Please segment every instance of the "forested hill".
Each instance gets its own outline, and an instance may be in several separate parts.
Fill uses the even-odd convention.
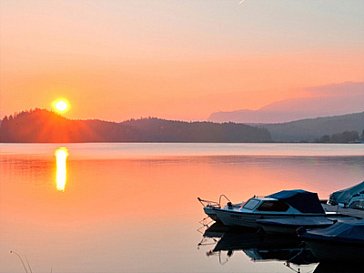
[[[85,142],[213,142],[240,143],[271,142],[271,136],[267,129],[240,124],[231,123],[193,122],[172,121],[154,118],[131,120],[119,123],[96,120],[70,120],[47,110],[37,109],[35,110],[22,112],[12,116],[6,117],[2,120],[0,128],[0,142],[17,143],[46,143]]]
[[[298,142],[302,141],[311,142],[316,141],[329,136],[334,136],[338,134],[353,133],[360,135],[360,134],[364,135],[364,112],[350,114],[337,116],[323,117],[311,119],[307,119],[277,124],[256,124],[252,126],[260,126],[267,129],[271,134],[274,141],[281,142]],[[344,139],[335,141],[334,138],[332,142],[348,142]],[[326,141],[318,141],[322,143]]]

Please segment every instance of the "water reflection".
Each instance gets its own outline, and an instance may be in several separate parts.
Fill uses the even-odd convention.
[[[55,150],[56,164],[56,187],[58,191],[64,191],[67,181],[67,162],[68,152],[67,148],[63,147],[61,147]]]
[[[359,262],[364,256],[364,247],[356,245],[346,245],[344,249],[337,245],[325,245],[325,249],[320,248],[320,252],[309,244],[295,236],[267,234],[255,230],[243,229],[233,229],[218,223],[215,223],[207,227],[203,233],[203,237],[198,246],[208,247],[210,249],[206,253],[207,256],[218,256],[219,261],[222,265],[228,262],[236,251],[242,252],[254,262],[277,261],[282,261],[285,266],[297,272],[303,272],[301,267],[307,265],[316,266],[314,273],[354,273],[363,272],[361,266],[358,267]],[[311,268],[308,272],[312,272]]]
[[[144,152],[145,144],[66,144],[69,155],[66,159],[67,175],[65,194],[56,190],[56,171],[55,150],[65,144],[20,144],[0,144],[0,272],[24,273],[18,258],[8,253],[11,249],[27,256],[35,272],[56,272],[121,272],[139,273],[154,272],[255,272],[266,273],[291,271],[283,265],[284,261],[274,262],[252,262],[242,251],[234,252],[233,256],[225,266],[219,266],[217,256],[207,258],[204,250],[210,250],[214,246],[204,247],[198,253],[195,246],[201,236],[195,231],[196,220],[203,216],[200,205],[196,200],[197,196],[212,198],[224,192],[232,200],[240,201],[245,200],[255,193],[264,195],[284,189],[301,188],[320,193],[320,198],[325,199],[332,192],[362,180],[364,176],[364,156],[347,158],[339,157],[325,158],[319,157],[303,158],[231,156],[219,157],[199,156],[179,157],[167,154],[162,145],[156,146],[153,151],[161,150],[159,158],[136,158],[128,149],[138,150]],[[318,264],[303,266],[302,273],[312,272]],[[227,251],[223,251],[223,257],[227,257]]]
[[[362,273],[363,271],[362,264],[359,264],[359,262],[353,263],[344,263],[340,261],[336,262],[322,262],[318,265],[313,273]]]
[[[207,228],[203,234],[203,238],[200,244],[205,245],[209,245],[207,238],[215,242],[213,249],[206,252],[207,256],[217,255],[221,264],[228,262],[235,252],[239,251],[242,252],[254,262],[267,261],[282,261],[284,265],[296,271],[300,271],[300,266],[303,265],[315,264],[319,261],[313,256],[310,250],[305,248],[302,242],[295,236],[273,235],[269,235],[249,229],[230,229],[218,223],[214,223],[213,225]]]

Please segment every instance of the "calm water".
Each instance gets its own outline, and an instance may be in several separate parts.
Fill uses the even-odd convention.
[[[8,252],[12,249],[28,259],[34,272],[158,272],[293,272],[280,261],[253,262],[243,251],[238,251],[225,263],[227,256],[206,255],[215,245],[197,246],[203,236],[196,230],[202,226],[198,223],[204,216],[201,205],[196,201],[197,196],[215,200],[222,192],[235,201],[242,201],[254,195],[265,195],[283,189],[302,188],[317,192],[323,200],[333,191],[350,186],[364,180],[364,145],[353,145],[283,144],[72,144],[68,145],[42,144],[0,144],[0,272],[25,272],[17,256]],[[312,272],[318,264],[300,266],[301,272]],[[56,163],[55,151],[62,146],[66,148],[59,152]]]

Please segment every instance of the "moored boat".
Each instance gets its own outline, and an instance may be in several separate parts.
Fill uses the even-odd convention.
[[[329,200],[328,203],[333,206],[337,205],[341,207],[347,207],[364,209],[364,181],[362,182],[357,184],[351,187],[336,191],[330,194]]]
[[[305,219],[315,217],[325,218],[326,214],[321,204],[317,194],[303,190],[284,190],[265,197],[254,197],[250,199],[245,203],[233,204],[229,201],[225,207],[217,206],[205,206],[204,209],[205,213],[213,219],[217,221],[221,221],[225,226],[233,226],[253,228],[259,229],[262,226],[256,221],[259,219],[301,219],[299,218]]]
[[[356,221],[338,222],[331,226],[323,229],[313,230],[308,230],[299,235],[300,237],[312,252],[314,256],[323,261],[336,261],[338,260],[350,262],[355,262],[364,258],[364,220],[354,220]]]

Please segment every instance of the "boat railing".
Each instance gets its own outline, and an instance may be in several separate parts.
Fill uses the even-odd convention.
[[[220,208],[223,206],[221,205],[223,200],[224,199],[231,203],[230,199],[224,194],[221,194],[219,197],[218,202],[216,201],[206,200],[202,199],[199,197],[197,198],[199,202],[204,206],[202,207],[215,207]]]
[[[253,195],[252,198],[260,198],[261,199],[267,197],[263,195]]]
[[[219,203],[219,202],[208,200],[202,199],[199,197],[197,198],[200,203],[201,203],[203,207],[218,207],[220,208],[221,207]]]
[[[221,202],[224,198],[226,201],[231,203],[231,201],[225,194],[221,194],[219,197],[219,204],[221,207]]]

